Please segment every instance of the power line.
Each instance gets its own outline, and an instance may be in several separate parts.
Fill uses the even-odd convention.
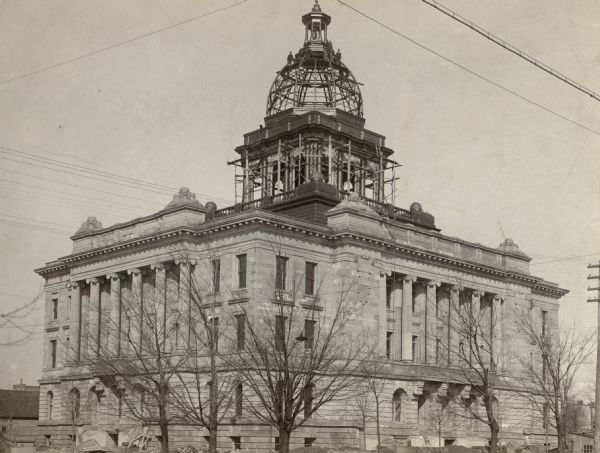
[[[139,206],[131,205],[123,203],[117,202],[113,202],[100,198],[92,197],[85,195],[81,194],[81,195],[50,188],[24,183],[18,181],[8,180],[0,178],[0,182],[9,183],[41,190],[46,190],[65,195],[74,196],[80,196],[90,200],[93,200],[111,204],[116,204],[128,208],[139,209]]]
[[[504,40],[491,33],[467,19],[456,13],[447,7],[434,0],[422,0],[423,2],[439,11],[458,22],[466,26],[482,36],[493,42],[508,51],[516,55],[524,60],[541,69],[554,77],[569,85],[600,102],[600,96],[592,90],[573,80],[542,62],[517,48]]]
[[[0,219],[0,223],[3,224],[21,227],[30,229],[40,231],[58,234],[64,235],[67,234],[72,234],[72,232],[44,227],[36,225],[29,224]]]
[[[1,170],[11,174],[14,174],[34,178],[37,180],[47,181],[50,182],[69,186],[86,190],[90,190],[96,192],[117,196],[121,198],[126,198],[134,200],[141,201],[157,205],[162,204],[154,200],[149,200],[137,197],[133,197],[123,193],[112,192],[90,187],[70,183],[49,178],[45,178],[37,175],[32,175],[27,173],[11,170],[0,169]]]
[[[79,165],[27,152],[10,147],[0,145],[0,158],[27,165],[87,178],[106,183],[114,184],[133,189],[146,191],[162,195],[166,192],[172,194],[179,190],[173,187],[141,180],[94,168]],[[207,200],[216,200],[231,203],[231,200],[199,193],[195,193],[199,198],[203,198]],[[16,157],[40,163],[25,162],[15,159]],[[13,158],[2,155],[2,153],[7,154]],[[73,170],[68,172],[66,169]],[[140,184],[143,188],[138,187]],[[50,167],[46,165],[55,166]]]
[[[149,189],[155,189],[171,193],[177,190],[176,188],[162,185],[124,176],[94,168],[86,167],[55,159],[50,158],[4,146],[0,146],[0,153],[3,153],[33,161],[77,171],[85,174],[83,175],[64,171],[70,174],[74,174],[105,182],[111,182],[91,176],[89,174],[119,181],[120,184],[130,188],[140,188],[129,184],[134,184],[143,186]],[[52,170],[53,168],[35,164],[38,166]],[[2,157],[8,160],[15,160]]]
[[[535,101],[526,97],[511,89],[504,86],[449,58],[439,52],[432,49],[424,45],[391,27],[357,9],[341,0],[337,0],[341,5],[345,6],[371,21],[417,46],[476,77],[510,94],[559,118],[599,136],[600,132],[585,125],[569,118]]]
[[[0,216],[10,217],[16,219],[28,221],[39,222],[41,222],[64,227],[68,228],[72,228],[73,226],[74,225],[69,225],[57,223],[49,221],[46,221],[38,219],[34,219],[30,218],[11,215],[3,213],[0,213]]]
[[[87,53],[58,63],[52,64],[30,72],[4,80],[0,84],[5,84],[41,73],[50,70],[108,51],[157,34],[162,32],[200,19],[235,7],[247,1],[248,0],[241,0],[239,2],[198,15],[193,17],[158,29],[103,48],[92,51]]]
[[[56,197],[46,194],[38,194],[28,191],[24,193],[17,191],[0,188],[0,193],[4,194],[9,197],[18,200],[38,206],[40,204],[38,199],[43,200],[44,205],[50,205],[62,208],[67,207],[74,211],[80,213],[82,209],[95,210],[100,212],[122,217],[123,216],[130,216],[126,219],[131,221],[132,210],[113,205],[109,207],[98,204],[98,202],[91,201],[87,202],[83,200]],[[34,196],[37,200],[32,200],[29,196]],[[143,209],[139,208],[132,211],[140,211]]]

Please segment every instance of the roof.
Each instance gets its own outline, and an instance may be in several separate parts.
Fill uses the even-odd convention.
[[[38,419],[39,415],[39,393],[31,391],[7,390],[0,390],[0,418]]]

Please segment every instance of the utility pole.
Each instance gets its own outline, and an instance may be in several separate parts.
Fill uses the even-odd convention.
[[[600,307],[600,261],[596,264],[589,264],[587,269],[596,269],[598,270],[596,275],[589,275],[587,280],[597,280],[597,286],[593,287],[592,286],[588,287],[588,291],[595,292],[595,297],[588,298],[588,302],[596,302],[598,308],[597,331],[598,329],[597,338],[596,374],[595,393],[594,439],[594,453],[600,453],[600,333]]]

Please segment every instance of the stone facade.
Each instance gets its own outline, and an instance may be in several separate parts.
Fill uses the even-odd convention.
[[[82,360],[102,348],[123,348],[123,340],[106,325],[119,323],[124,301],[136,294],[148,294],[160,287],[172,290],[176,297],[165,299],[165,314],[188,304],[182,284],[191,275],[211,281],[211,260],[219,259],[218,294],[207,295],[220,316],[233,313],[243,303],[249,312],[273,297],[277,255],[287,258],[286,289],[306,279],[306,262],[316,265],[317,297],[305,293],[301,284],[296,301],[305,313],[330,305],[348,284],[358,305],[357,314],[347,327],[375,339],[381,369],[376,376],[382,383],[381,428],[384,442],[410,440],[416,444],[437,445],[438,436],[430,421],[439,400],[448,397],[473,397],[456,354],[461,342],[450,307],[466,303],[489,314],[490,323],[482,332],[494,346],[499,375],[498,398],[501,409],[501,441],[535,442],[545,436],[540,418],[520,392],[515,352],[528,353],[530,346],[514,320],[520,312],[534,313],[552,334],[557,328],[559,299],[566,291],[529,273],[529,259],[509,238],[496,249],[442,234],[431,215],[415,202],[407,211],[391,204],[384,173],[394,169],[393,151],[385,146],[385,136],[364,129],[361,98],[345,109],[325,96],[309,105],[302,101],[276,109],[273,104],[263,128],[245,135],[235,164],[243,169],[241,199],[234,206],[218,209],[215,203],[202,204],[184,187],[161,212],[106,228],[94,216],[87,219],[73,237],[73,252],[36,270],[46,281],[46,322],[38,436],[42,442],[49,437],[56,443],[69,443],[73,430],[63,401],[75,391],[81,406],[75,422],[75,434],[97,429],[106,432],[108,442],[121,443],[135,437],[136,429],[157,432],[154,427],[136,427],[107,408],[118,398]],[[363,424],[351,400],[337,400],[323,407],[292,436],[292,446],[314,445],[375,446],[375,422]],[[331,21],[317,6],[303,20],[307,29],[305,46],[288,59],[287,74],[310,59],[341,67],[341,57],[321,33]],[[276,431],[249,418],[234,421],[226,417],[219,429],[219,447],[230,448],[239,441],[244,449],[263,451],[275,448]],[[455,415],[445,423],[441,438],[447,443],[486,444],[489,429],[475,420]],[[199,427],[171,426],[171,440],[176,444],[203,440],[208,433]],[[240,288],[240,254],[245,256],[245,284]],[[275,87],[269,97],[274,103],[279,93]]]

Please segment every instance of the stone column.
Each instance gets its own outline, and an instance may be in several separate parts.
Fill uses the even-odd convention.
[[[135,268],[127,271],[128,274],[131,275],[131,287],[129,305],[129,318],[130,340],[128,346],[129,350],[134,353],[142,351],[141,350],[143,316],[142,281],[142,274],[140,269]]]
[[[450,290],[450,294],[448,308],[448,326],[447,330],[448,334],[447,360],[449,366],[458,364],[457,356],[459,339],[458,338],[457,324],[458,320],[457,312],[459,305],[460,287],[456,285],[453,285]]]
[[[100,349],[100,328],[102,311],[101,313],[100,294],[100,281],[96,278],[90,278],[85,281],[90,285],[90,301],[88,313],[88,346],[87,353],[89,358],[95,357],[95,358],[99,357]]]
[[[78,282],[69,282],[69,289],[71,300],[71,333],[70,348],[71,346],[70,357],[70,361],[80,361],[80,348],[81,340],[80,336],[81,332],[81,297],[80,286]]]
[[[484,296],[486,292],[479,290],[473,290],[470,303],[471,317],[469,318],[473,320],[472,331],[479,330],[476,332],[471,332],[477,334],[476,339],[480,353],[480,358],[482,362],[488,364],[489,362],[489,349],[490,343],[489,338],[489,311],[486,306]]]
[[[154,302],[156,313],[156,335],[160,340],[161,347],[164,347],[166,338],[166,293],[167,289],[166,274],[166,270],[164,265],[160,263],[151,264],[151,269],[155,271]]]
[[[494,349],[494,354],[497,361],[497,365],[499,369],[504,369],[505,361],[504,338],[504,301],[502,297],[495,295],[492,301],[492,345]]]
[[[110,354],[120,355],[120,347],[121,325],[120,313],[121,307],[121,279],[119,274],[115,273],[110,273],[106,277],[110,282],[110,297],[111,303],[107,326],[109,333],[109,337],[108,346]]]
[[[402,299],[402,323],[401,321],[402,329],[402,360],[412,360],[412,312],[413,290],[413,284],[416,280],[416,277],[410,276],[404,276],[403,280]]]
[[[424,342],[425,348],[425,356],[424,358],[426,363],[435,363],[435,353],[437,334],[437,321],[436,314],[437,294],[437,290],[441,283],[437,281],[429,281],[427,284],[427,294],[425,308],[425,338]]]
[[[393,358],[398,361],[403,359],[402,352],[402,292],[403,290],[396,273],[392,273],[392,289],[390,306],[393,309],[394,315],[393,346]]]
[[[183,348],[189,347],[191,323],[191,312],[192,268],[193,262],[183,260],[175,262],[179,267],[179,292],[180,334],[181,340],[180,342]]]

